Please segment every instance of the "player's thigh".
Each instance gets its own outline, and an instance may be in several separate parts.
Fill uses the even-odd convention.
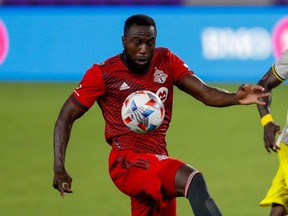
[[[176,204],[176,198],[172,199],[169,203],[168,202],[166,206],[162,207],[162,215],[160,216],[175,216],[177,215]]]
[[[287,186],[285,180],[285,176],[283,168],[280,164],[277,171],[277,172],[273,179],[272,183],[264,199],[260,202],[260,206],[270,206],[274,203],[277,203],[283,205],[287,202]],[[280,161],[279,153],[283,150],[282,149],[277,153],[278,155]]]
[[[283,175],[285,179],[286,185],[286,187],[288,186],[288,147],[285,143],[281,142],[280,146],[280,150],[277,152],[278,156],[278,160],[279,160],[280,167],[282,170]],[[287,190],[285,191],[288,191],[288,187]]]
[[[139,196],[131,198],[131,202],[132,216],[176,216],[176,198],[172,199],[168,202],[164,206],[155,201],[155,200],[148,197],[144,195],[144,196],[139,195]]]
[[[109,173],[111,178],[118,189],[129,196],[133,197],[140,193],[144,191],[144,188],[146,188],[148,183],[148,174],[151,161],[142,158],[140,154],[135,154],[135,152],[130,150],[116,151],[112,150],[109,157]]]
[[[130,196],[136,196],[136,195],[144,192],[152,197],[156,200],[162,200],[163,196],[168,195],[166,196],[173,197],[176,195],[175,184],[175,178],[176,172],[184,163],[181,161],[162,155],[151,154],[141,153],[136,153],[130,150],[125,150],[123,151],[118,151],[110,153],[109,164],[110,176],[115,184],[121,191]],[[164,188],[164,195],[162,193]]]

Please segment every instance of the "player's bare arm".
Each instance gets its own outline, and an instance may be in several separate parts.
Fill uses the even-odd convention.
[[[240,104],[265,104],[265,102],[258,99],[262,97],[267,97],[270,93],[264,93],[264,88],[260,86],[252,85],[241,85],[236,93],[230,92],[224,89],[216,88],[217,87],[212,87],[208,85],[195,75],[188,75],[183,77],[180,83],[180,89],[184,91],[192,96],[198,100],[209,106],[222,107]]]
[[[64,198],[64,193],[72,193],[71,186],[72,179],[65,169],[65,160],[66,150],[70,136],[72,127],[75,120],[81,117],[85,113],[80,110],[68,99],[64,104],[60,112],[55,124],[54,133],[54,172],[53,187],[60,191],[60,195]]]
[[[264,138],[263,136],[264,142],[264,146],[269,154],[271,151],[269,150],[276,151],[280,148],[276,145],[276,139],[275,141],[276,134],[280,134],[280,127],[277,123],[270,121],[272,122],[270,122],[264,126]],[[267,73],[262,77],[258,83],[258,85],[259,85],[265,88],[265,92],[270,93],[271,93],[272,89],[276,87],[282,83],[282,81],[280,80],[275,76],[271,67]],[[271,97],[268,97],[260,99],[262,100],[267,104],[265,105],[258,105],[257,107],[261,118],[270,113],[270,111]]]

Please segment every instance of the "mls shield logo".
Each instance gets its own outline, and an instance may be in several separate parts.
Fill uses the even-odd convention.
[[[156,68],[154,69],[156,69],[154,73],[154,82],[161,83],[165,83],[166,79],[167,79],[168,75],[163,72],[163,71]]]

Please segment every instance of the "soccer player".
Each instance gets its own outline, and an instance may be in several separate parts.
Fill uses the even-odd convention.
[[[122,53],[110,58],[102,63],[93,65],[85,74],[78,86],[64,104],[57,119],[54,130],[54,174],[53,187],[58,190],[63,198],[65,193],[71,193],[71,183],[72,179],[65,169],[65,154],[74,120],[79,119],[96,101],[100,107],[105,120],[105,137],[107,142],[111,147],[109,158],[109,174],[116,187],[125,194],[131,197],[132,216],[176,216],[176,197],[186,197],[189,201],[195,216],[218,216],[222,215],[219,209],[209,193],[202,172],[180,160],[168,156],[165,137],[172,115],[173,87],[174,85],[191,96],[209,106],[222,107],[241,104],[265,104],[258,98],[268,96],[262,87],[255,85],[241,85],[236,93],[229,92],[225,90],[209,86],[196,76],[179,57],[166,48],[156,48],[157,27],[152,17],[140,14],[129,17],[125,22],[122,42],[124,49]],[[144,134],[140,134],[133,132],[126,127],[121,118],[121,105],[128,95],[139,90],[148,90],[157,94],[164,104],[166,111],[164,121],[157,130]]]
[[[266,92],[271,92],[270,97],[264,98],[261,99],[265,101],[266,105],[257,105],[258,109],[261,119],[261,123],[264,128],[264,142],[266,150],[270,153],[272,151],[276,152],[279,160],[279,167],[271,186],[266,195],[264,199],[260,202],[260,206],[271,206],[270,216],[284,216],[288,214],[288,147],[288,122],[286,124],[285,128],[281,133],[279,125],[273,121],[271,113],[270,106],[272,98],[272,89],[275,88],[285,81],[288,77],[288,49],[282,55],[278,61],[274,64],[272,66],[266,74],[259,80],[258,84],[264,87]],[[275,137],[277,133],[281,134],[276,143],[275,141]],[[287,117],[287,122],[288,120],[288,115]]]

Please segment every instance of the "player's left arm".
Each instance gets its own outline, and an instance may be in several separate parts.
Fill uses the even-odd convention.
[[[264,128],[264,146],[269,154],[271,151],[269,150],[276,151],[280,148],[276,145],[276,143],[275,139],[277,132],[279,135],[280,131],[280,126],[275,122],[274,122],[272,118],[270,106],[272,101],[272,89],[273,89],[280,85],[284,80],[282,79],[273,72],[274,68],[273,67],[275,66],[272,66],[267,73],[262,76],[258,83],[258,85],[262,86],[265,88],[265,92],[271,93],[270,94],[270,96],[266,98],[261,98],[265,103],[265,105],[257,105],[258,111],[260,115],[261,121],[261,123]]]
[[[195,75],[191,74],[192,75],[187,75],[182,78],[179,83],[179,88],[192,96],[203,103],[208,106],[222,107],[241,104],[260,104],[264,105],[265,102],[258,99],[262,97],[267,97],[270,93],[264,93],[264,88],[260,86],[256,85],[241,85],[237,92],[230,92],[224,89],[213,87],[208,85],[203,81]]]

